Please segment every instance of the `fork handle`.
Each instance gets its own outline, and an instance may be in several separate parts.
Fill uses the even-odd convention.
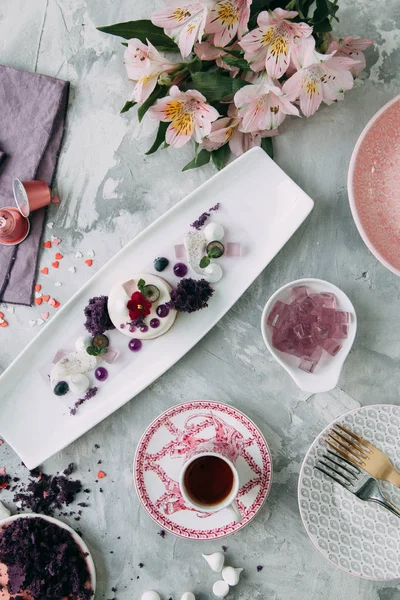
[[[369,498],[368,501],[373,502],[379,504],[388,510],[395,515],[395,516],[400,517],[400,511],[397,507],[384,497],[381,493],[377,491],[374,495],[374,496]]]
[[[386,475],[385,480],[391,483],[397,487],[400,488],[400,473],[394,468]]]

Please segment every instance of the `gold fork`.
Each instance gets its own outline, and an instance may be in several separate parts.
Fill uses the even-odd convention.
[[[400,488],[400,474],[393,465],[387,455],[363,438],[342,425],[336,424],[328,434],[327,444],[343,457],[355,465],[363,468],[364,470],[377,479],[387,481]]]

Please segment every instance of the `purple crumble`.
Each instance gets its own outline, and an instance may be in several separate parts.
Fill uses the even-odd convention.
[[[115,328],[109,316],[107,307],[108,297],[106,296],[97,297],[91,298],[84,310],[84,313],[86,320],[84,325],[88,332],[94,336]]]
[[[180,281],[176,288],[171,291],[171,300],[165,305],[170,309],[174,309],[181,312],[191,313],[202,309],[208,307],[208,301],[215,291],[205,279],[197,280],[190,278],[185,278]]]
[[[70,408],[70,413],[72,416],[76,415],[77,411],[80,405],[81,405],[88,400],[92,398],[97,394],[98,388],[96,387],[91,387],[86,393],[84,397],[79,399],[75,402],[74,406],[71,410]]]
[[[71,597],[75,600],[90,600],[93,596],[93,589],[85,587],[90,580],[90,575],[85,558],[81,550],[69,532],[54,524],[38,518],[24,518],[13,521],[3,528],[0,534],[0,563],[6,564],[9,579],[7,586],[8,592],[13,595],[26,591],[36,599],[45,600],[60,600]]]
[[[211,215],[209,214],[213,211],[215,211],[219,210],[220,205],[218,202],[217,204],[209,209],[209,212],[205,212],[196,220],[191,224],[191,227],[196,228],[194,229],[199,230],[203,227],[207,220]]]

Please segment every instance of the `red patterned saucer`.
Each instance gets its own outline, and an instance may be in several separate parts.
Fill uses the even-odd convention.
[[[191,539],[216,539],[235,533],[245,526],[257,515],[267,498],[272,482],[272,459],[266,440],[252,421],[236,408],[219,402],[205,401],[193,401],[174,406],[155,419],[147,429],[138,444],[134,464],[134,482],[139,499],[150,516],[160,527],[178,536]],[[243,517],[240,523],[234,522],[230,511],[224,510],[214,514],[201,513],[187,506],[179,490],[179,473],[187,453],[200,444],[213,438],[216,443],[228,443],[233,449],[233,460],[239,473],[240,487],[237,499],[237,503]]]

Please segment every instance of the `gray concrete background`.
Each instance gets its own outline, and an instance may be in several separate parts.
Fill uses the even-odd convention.
[[[308,220],[231,311],[192,351],[151,387],[66,450],[44,464],[46,472],[54,472],[74,460],[85,485],[93,490],[79,526],[92,550],[98,571],[98,598],[112,598],[111,586],[116,586],[118,600],[136,599],[147,589],[156,588],[165,599],[179,600],[184,591],[193,590],[199,600],[212,599],[211,586],[216,579],[199,555],[227,544],[230,563],[246,568],[242,582],[231,598],[293,600],[337,598],[355,600],[399,600],[400,592],[396,584],[367,582],[352,577],[329,564],[314,548],[303,529],[297,506],[297,477],[304,454],[317,433],[336,416],[359,405],[399,402],[400,322],[398,316],[400,280],[378,263],[365,247],[353,223],[347,199],[346,182],[349,159],[358,136],[370,117],[400,90],[400,5],[398,0],[340,0],[338,34],[372,37],[376,45],[367,51],[368,69],[341,103],[321,109],[311,120],[287,118],[275,143],[277,163],[315,200],[315,209]],[[59,250],[74,263],[75,249],[96,251],[92,272],[80,266],[75,275],[68,273],[66,260],[52,281],[63,281],[56,296],[64,302],[112,255],[163,212],[213,174],[213,167],[181,174],[181,169],[191,158],[193,149],[167,150],[150,157],[143,156],[152,141],[153,123],[138,125],[132,112],[120,117],[119,110],[131,91],[122,62],[123,49],[117,39],[97,33],[95,26],[150,16],[159,0],[2,0],[0,7],[0,60],[3,64],[68,79],[72,84],[67,131],[56,184],[63,203],[51,208],[49,220],[56,222],[52,233],[63,239]],[[246,412],[263,429],[272,450],[275,474],[271,494],[262,512],[246,529],[224,542],[200,543],[180,540],[169,534],[162,540],[155,525],[140,506],[132,485],[131,468],[136,442],[150,421],[169,406],[185,400],[205,397],[229,402]],[[330,393],[309,396],[298,390],[280,366],[266,352],[258,326],[263,305],[272,292],[287,281],[306,276],[325,278],[340,286],[354,302],[360,323],[355,345],[346,363],[338,388]],[[27,320],[39,317],[39,308],[17,308],[14,315],[6,314],[11,326],[0,333],[0,373],[36,333]],[[0,462],[13,474],[22,474],[18,459],[5,444],[0,447]],[[94,481],[99,458],[106,473],[102,495]],[[11,506],[10,495],[3,491],[0,498]],[[258,564],[265,565],[260,573],[255,572]]]

